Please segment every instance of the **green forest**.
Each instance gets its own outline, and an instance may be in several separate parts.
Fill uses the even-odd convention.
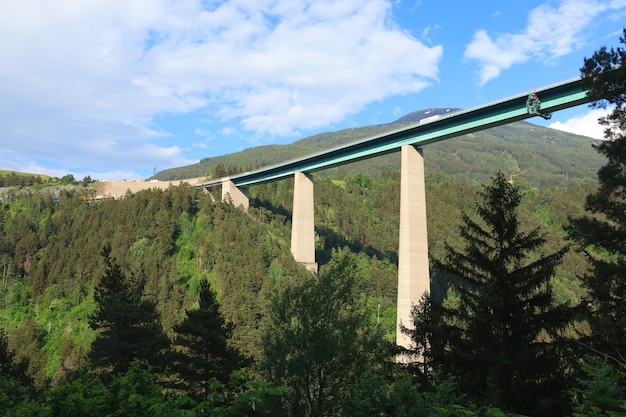
[[[248,213],[188,185],[130,193],[118,200],[93,200],[88,178],[75,187],[52,188],[32,178],[29,189],[23,181],[3,190],[0,207],[0,416],[614,416],[626,415],[626,139],[623,134],[626,117],[626,78],[623,49],[600,48],[580,69],[597,105],[612,104],[615,108],[604,120],[608,140],[596,145],[594,152],[601,161],[596,180],[578,179],[569,185],[547,186],[494,168],[488,178],[448,176],[427,168],[426,185],[431,291],[413,310],[414,322],[402,330],[412,338],[413,348],[401,351],[395,344],[400,175],[396,169],[383,169],[375,174],[338,171],[322,177],[314,175],[316,259],[321,268],[315,275],[294,261],[290,252],[293,182],[289,180],[251,187]]]

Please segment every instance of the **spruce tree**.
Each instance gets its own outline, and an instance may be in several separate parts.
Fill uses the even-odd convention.
[[[232,372],[242,368],[245,363],[244,357],[235,349],[229,346],[229,341],[232,331],[232,325],[227,324],[219,309],[219,305],[208,281],[204,280],[200,284],[199,305],[194,309],[186,310],[186,317],[184,321],[174,327],[175,336],[174,345],[176,351],[174,363],[172,367],[183,387],[189,395],[199,400],[206,399],[212,379],[214,378],[223,383],[227,382]]]
[[[459,386],[475,399],[482,400],[506,410],[537,416],[543,415],[556,416],[565,413],[563,372],[557,343],[558,333],[569,323],[568,306],[555,306],[550,281],[567,248],[551,254],[542,254],[542,247],[547,241],[538,228],[524,232],[517,213],[522,197],[518,188],[508,182],[502,173],[498,173],[491,184],[482,191],[483,202],[477,207],[478,219],[463,214],[460,235],[465,246],[459,250],[446,244],[446,259],[438,265],[452,275],[449,294],[455,295],[455,301],[447,300],[445,307],[439,306],[443,329],[435,333],[444,340],[433,340],[433,349],[442,346],[443,350],[433,353],[433,363],[437,369],[454,374],[459,380]]]
[[[105,272],[95,291],[94,298],[97,308],[90,318],[90,326],[99,332],[92,345],[89,354],[92,371],[101,375],[106,382],[116,374],[129,370],[133,360],[144,366],[152,366],[158,373],[164,369],[164,359],[169,347],[169,341],[162,328],[159,315],[153,303],[142,298],[140,285],[132,284],[119,265],[112,262],[110,258],[110,249],[104,249]]]
[[[587,196],[585,205],[586,215],[571,220],[568,231],[571,238],[585,250],[591,265],[591,271],[581,278],[589,293],[583,303],[586,308],[586,318],[591,328],[591,336],[583,338],[583,342],[591,351],[609,356],[622,364],[626,363],[626,143],[626,50],[622,47],[609,49],[602,47],[586,60],[581,70],[584,82],[589,89],[589,96],[596,100],[591,107],[601,107],[611,104],[615,106],[608,116],[599,120],[605,127],[605,140],[594,146],[598,152],[607,157],[607,162],[598,172],[599,189]],[[620,42],[626,46],[626,28]]]

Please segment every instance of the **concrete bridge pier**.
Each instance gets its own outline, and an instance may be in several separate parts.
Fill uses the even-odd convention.
[[[300,172],[296,172],[294,176],[293,212],[292,217],[291,251],[296,261],[302,264],[310,271],[317,272],[318,266],[315,260],[314,210],[314,189],[312,180],[310,175]]]
[[[249,205],[249,199],[247,193],[248,192],[247,188],[239,188],[229,179],[226,177],[222,183],[222,201],[232,201],[233,205],[236,207],[242,206],[244,211],[247,212]]]
[[[401,185],[400,208],[399,254],[398,271],[397,330],[396,344],[407,349],[411,346],[411,339],[400,331],[400,325],[409,328],[413,327],[411,313],[412,305],[418,305],[423,294],[430,291],[430,283],[428,255],[424,163],[422,149],[412,145],[404,145],[401,149]]]

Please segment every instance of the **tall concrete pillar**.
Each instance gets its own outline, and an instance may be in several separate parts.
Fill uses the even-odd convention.
[[[230,179],[225,179],[222,183],[222,200],[227,202],[229,198],[235,207],[243,206],[243,210],[246,211],[249,207],[249,199],[247,195],[247,189],[241,189],[236,186]]]
[[[411,347],[411,340],[400,331],[400,325],[410,328],[412,327],[411,311],[412,305],[417,305],[425,292],[430,292],[430,281],[429,272],[425,188],[424,167],[422,149],[410,145],[406,145],[401,147],[401,180],[399,252],[398,275],[397,324],[397,335],[396,342],[398,346]]]
[[[309,270],[315,272],[317,271],[317,264],[315,260],[314,212],[314,192],[313,183],[310,175],[296,171],[294,178],[294,189],[291,244],[291,251],[296,261],[302,264]]]

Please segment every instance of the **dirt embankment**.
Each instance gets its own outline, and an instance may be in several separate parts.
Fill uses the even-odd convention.
[[[193,186],[194,185],[205,180],[205,177],[187,179],[172,181],[159,181],[155,180],[149,181],[137,181],[133,180],[127,181],[100,181],[90,184],[91,187],[95,188],[98,197],[109,198],[120,198],[129,191],[133,193],[143,190],[152,189],[166,189],[171,186],[177,186],[186,183]]]

